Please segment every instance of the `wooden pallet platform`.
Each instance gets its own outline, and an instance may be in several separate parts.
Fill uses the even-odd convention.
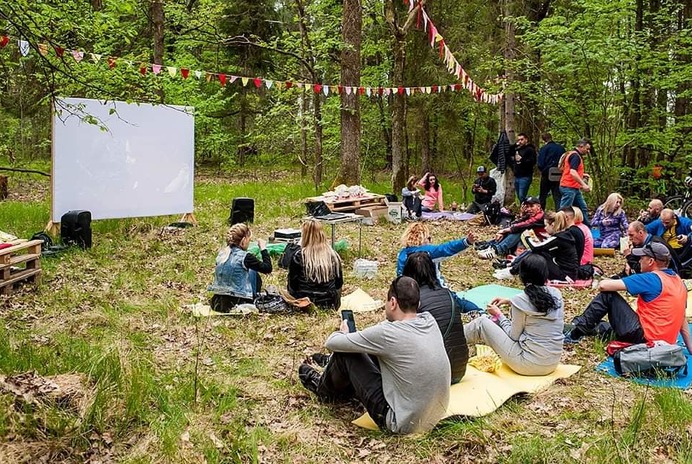
[[[0,249],[0,294],[10,294],[14,289],[15,285],[25,283],[39,284],[40,280],[41,270],[40,261],[42,240],[33,240],[31,241],[21,241],[8,248]]]
[[[306,199],[306,203],[313,202],[324,201],[332,212],[352,212],[363,207],[370,206],[385,205],[385,196],[375,194],[371,194],[366,196],[354,198],[350,198],[334,200],[323,197],[313,197]]]

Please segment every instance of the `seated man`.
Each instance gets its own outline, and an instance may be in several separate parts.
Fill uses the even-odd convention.
[[[670,249],[662,238],[648,233],[644,224],[639,221],[634,221],[628,225],[627,234],[631,246],[622,252],[626,259],[626,263],[623,272],[618,275],[618,277],[625,277],[633,274],[637,274],[641,272],[639,261],[639,257],[632,254],[632,247],[637,248],[641,248],[649,243],[656,242],[663,244]],[[678,263],[675,262],[676,256],[671,253],[671,259],[670,268],[678,273]]]
[[[490,203],[497,190],[497,186],[495,180],[489,176],[486,167],[481,165],[477,169],[477,179],[475,179],[472,189],[474,196],[474,200],[467,209],[466,213],[475,214],[484,211],[485,206]]]
[[[514,221],[506,228],[500,229],[494,239],[487,243],[487,247],[479,251],[478,254],[482,259],[493,259],[499,255],[506,256],[515,250],[521,239],[522,232],[529,230],[533,230],[539,238],[545,237],[544,214],[538,198],[531,196],[526,198],[522,205],[522,215]]]
[[[687,262],[692,256],[692,241],[689,239],[692,231],[692,220],[686,217],[676,215],[672,209],[663,209],[660,214],[660,218],[652,222],[646,226],[647,232],[653,235],[661,237],[669,246],[674,252],[681,263]]]
[[[687,294],[686,287],[678,275],[667,267],[671,256],[667,247],[661,243],[651,242],[643,247],[633,249],[631,254],[639,258],[642,273],[619,279],[605,279],[600,281],[599,286],[601,293],[594,298],[582,314],[574,318],[573,323],[574,328],[565,336],[565,343],[576,343],[582,336],[593,334],[603,318],[607,315],[613,332],[617,340],[634,344],[664,341],[670,344],[676,344],[678,335],[681,334],[688,351],[692,353],[692,344],[689,327],[685,317]],[[624,298],[616,292],[624,290],[637,297],[637,313],[632,309]]]
[[[663,205],[662,201],[658,199],[653,199],[649,204],[647,210],[641,211],[637,220],[641,222],[645,225],[647,225],[656,220],[660,218],[660,215],[663,209]]]
[[[417,433],[431,430],[443,416],[448,405],[451,371],[442,336],[435,319],[429,312],[417,313],[420,293],[416,280],[403,276],[394,280],[389,287],[385,309],[385,321],[361,331],[349,333],[347,322],[342,321],[340,330],[330,334],[325,346],[333,352],[321,376],[314,367],[304,363],[299,367],[299,377],[304,386],[324,401],[358,399],[365,407],[373,420],[380,428],[396,433]],[[318,362],[318,356],[313,355],[313,360]]]

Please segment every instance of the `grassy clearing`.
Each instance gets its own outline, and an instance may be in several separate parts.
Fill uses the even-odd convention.
[[[320,349],[327,334],[338,325],[338,317],[325,311],[298,316],[196,319],[181,310],[184,305],[207,300],[215,255],[223,240],[232,197],[247,196],[256,198],[255,236],[267,238],[276,227],[297,226],[304,211],[300,200],[315,193],[310,183],[287,171],[263,175],[251,171],[228,177],[199,174],[195,194],[198,227],[171,234],[161,228],[178,217],[94,221],[94,247],[87,251],[72,250],[60,256],[43,260],[43,285],[0,300],[0,375],[34,371],[41,375],[78,374],[84,376],[84,409],[79,411],[61,404],[26,404],[0,393],[0,462],[79,462],[90,461],[138,463],[169,462],[509,462],[692,462],[692,403],[689,392],[650,389],[599,375],[593,368],[604,357],[602,346],[588,342],[564,353],[563,362],[583,364],[583,371],[539,394],[514,398],[490,416],[475,420],[451,419],[423,437],[397,437],[363,431],[349,424],[361,411],[352,405],[328,406],[318,403],[300,387],[295,370],[305,355]],[[381,223],[363,229],[363,255],[380,263],[380,272],[374,280],[359,280],[350,272],[357,253],[358,228],[353,225],[337,225],[337,237],[347,239],[351,246],[344,254],[347,293],[360,286],[376,298],[382,298],[395,269],[395,255],[404,226]],[[43,228],[49,218],[48,184],[25,176],[11,177],[12,197],[0,205],[1,228],[24,238]],[[490,266],[467,253],[444,264],[444,272],[453,288],[462,289],[492,281]],[[564,291],[569,317],[581,310],[594,291]],[[466,234],[468,224],[439,223],[433,231],[436,241]],[[277,269],[264,283],[285,286],[285,271]],[[381,314],[358,315],[360,327],[379,321]],[[616,259],[604,258],[598,263],[613,272],[619,265]],[[387,181],[384,176],[369,188],[384,193]],[[455,195],[454,185],[445,186],[447,195]],[[487,237],[494,232],[488,227],[480,232]]]

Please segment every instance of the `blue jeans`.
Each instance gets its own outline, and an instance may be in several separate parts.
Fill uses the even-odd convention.
[[[499,255],[507,255],[519,244],[521,237],[521,233],[510,233],[504,237],[501,241],[493,243],[493,245]]]
[[[576,206],[582,211],[584,224],[590,227],[590,224],[588,216],[588,208],[580,189],[560,186],[561,199],[560,208],[571,206]]]
[[[520,204],[524,202],[528,194],[529,189],[532,182],[532,177],[515,177],[515,186],[516,194]]]

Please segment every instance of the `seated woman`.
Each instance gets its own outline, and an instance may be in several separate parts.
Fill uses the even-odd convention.
[[[499,356],[505,364],[520,375],[547,375],[555,370],[561,358],[563,346],[564,306],[560,291],[554,288],[545,286],[548,277],[546,258],[536,254],[530,254],[523,259],[519,266],[519,275],[525,287],[523,292],[510,299],[494,298],[488,306],[487,311],[497,322],[485,317],[476,318],[464,326],[465,337],[469,344],[484,344],[490,346]],[[505,317],[500,308],[503,305],[511,305],[511,320]]]
[[[598,248],[618,248],[620,245],[620,239],[627,235],[628,222],[625,213],[622,208],[623,202],[622,196],[617,193],[613,193],[609,195],[604,204],[598,207],[591,222],[592,227],[598,227],[600,234],[598,238],[594,239],[594,246]]]
[[[461,301],[457,296],[449,290],[440,286],[436,276],[435,267],[432,260],[428,254],[423,252],[417,252],[409,255],[404,268],[403,275],[414,279],[418,283],[420,292],[420,303],[417,313],[428,312],[435,318],[443,338],[446,351],[451,366],[452,378],[452,384],[458,383],[465,374],[468,357],[468,348],[464,334],[464,330],[460,315],[465,305],[469,303],[478,309],[475,305],[465,300]]]
[[[570,224],[565,213],[561,211],[557,213],[548,212],[545,217],[545,230],[550,236],[545,240],[539,243],[529,243],[530,249],[519,256],[512,262],[509,272],[504,269],[498,271],[494,274],[497,279],[509,278],[513,275],[519,274],[519,266],[529,255],[540,255],[544,257],[546,262],[548,279],[564,281],[568,277],[573,280],[577,280],[579,261],[574,237],[569,230]]]
[[[288,281],[287,290],[295,299],[307,297],[317,306],[322,308],[339,309],[341,302],[341,289],[343,285],[342,266],[340,257],[330,246],[320,222],[313,219],[308,219],[302,225],[301,249],[294,254],[288,267]]]
[[[264,240],[258,238],[257,243],[261,251],[261,261],[247,251],[252,235],[251,231],[247,224],[242,223],[233,225],[229,230],[226,238],[227,246],[221,249],[216,258],[216,264],[214,282],[208,289],[214,293],[210,303],[213,310],[221,312],[227,312],[235,305],[247,303],[252,303],[262,287],[262,282],[258,273],[268,274],[272,272],[272,263]]]
[[[434,173],[426,172],[424,176],[419,180],[418,185],[422,186],[424,190],[424,197],[422,201],[422,212],[433,212],[436,204],[439,206],[438,210],[443,213],[444,207],[442,186]]]
[[[409,218],[421,217],[422,207],[419,190],[416,187],[416,176],[411,176],[408,180],[406,185],[402,190],[402,199],[403,205],[407,212]]]
[[[575,217],[574,222],[575,226],[579,228],[584,233],[584,250],[580,261],[580,265],[592,263],[594,258],[594,240],[590,228],[583,223],[583,214],[579,208],[573,208]]]
[[[472,232],[465,238],[450,241],[437,245],[431,244],[431,233],[429,227],[425,224],[421,222],[416,222],[409,225],[402,236],[401,241],[403,248],[399,251],[397,259],[397,276],[401,276],[403,272],[404,266],[409,255],[416,252],[425,252],[429,254],[435,264],[437,276],[438,280],[443,287],[447,287],[440,269],[440,262],[457,254],[464,250],[475,241],[475,237]]]

